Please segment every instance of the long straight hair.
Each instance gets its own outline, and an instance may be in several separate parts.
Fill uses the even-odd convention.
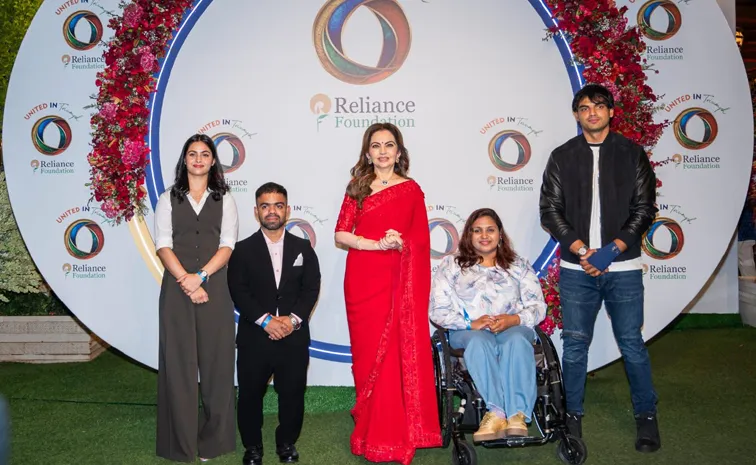
[[[179,203],[183,201],[189,190],[188,172],[185,159],[187,153],[192,143],[199,142],[204,143],[210,150],[214,162],[211,166],[208,175],[208,188],[211,192],[211,196],[215,201],[219,201],[230,189],[224,178],[222,166],[218,158],[217,149],[212,139],[208,136],[204,134],[195,134],[187,139],[184,145],[175,169],[175,178],[174,183],[171,189],[171,195],[176,198]]]
[[[494,222],[499,230],[500,240],[496,250],[496,263],[503,269],[509,269],[510,265],[514,262],[516,255],[511,246],[510,240],[508,236],[505,232],[500,218],[494,210],[489,208],[482,208],[473,212],[466,221],[459,245],[458,254],[455,259],[457,263],[463,271],[483,261],[483,257],[477,253],[472,243],[472,230],[474,222],[483,217],[490,217]]]
[[[372,136],[377,132],[383,130],[387,130],[394,136],[400,157],[398,162],[394,166],[394,172],[404,178],[408,178],[409,167],[410,161],[408,152],[404,144],[402,135],[399,129],[394,125],[390,123],[375,123],[367,128],[363,136],[362,146],[357,163],[351,168],[350,172],[352,178],[347,187],[346,192],[349,196],[357,201],[359,208],[362,208],[362,201],[371,194],[371,184],[376,179],[376,175],[372,165],[368,161],[368,157],[369,149]]]

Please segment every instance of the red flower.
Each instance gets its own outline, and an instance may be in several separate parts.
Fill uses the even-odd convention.
[[[106,68],[97,74],[96,83],[99,90],[96,100],[98,110],[92,118],[92,151],[87,158],[91,168],[91,187],[94,199],[107,205],[108,215],[117,224],[144,212],[146,195],[143,189],[145,172],[149,150],[143,142],[147,134],[147,123],[149,116],[149,97],[155,89],[152,73],[157,68],[157,61],[165,55],[166,46],[184,15],[192,5],[192,0],[167,0],[160,2],[145,0],[133,0],[124,11],[124,16],[112,18],[108,24],[115,32],[104,55]]]

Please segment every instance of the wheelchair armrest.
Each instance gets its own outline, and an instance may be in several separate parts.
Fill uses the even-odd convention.
[[[463,358],[464,354],[464,349],[458,349],[452,348],[449,342],[449,330],[437,324],[431,320],[429,320],[432,326],[436,329],[440,336],[444,338],[446,342],[446,344],[449,348],[449,355],[453,357],[459,358]]]

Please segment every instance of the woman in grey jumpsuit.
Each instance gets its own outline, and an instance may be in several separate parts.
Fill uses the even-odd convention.
[[[158,382],[157,455],[170,460],[185,462],[213,458],[235,450],[234,379],[234,339],[235,327],[232,301],[227,287],[226,266],[238,237],[238,214],[223,173],[214,143],[208,136],[197,134],[187,139],[177,165],[174,185],[160,196],[155,213],[157,254],[165,267],[159,302],[159,361]],[[198,412],[198,373],[202,408]]]

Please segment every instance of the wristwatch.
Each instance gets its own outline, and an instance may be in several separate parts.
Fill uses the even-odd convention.
[[[581,257],[587,254],[588,250],[586,246],[584,245],[578,249],[577,255]]]
[[[301,324],[297,318],[292,315],[289,315],[290,320],[292,325],[293,330],[297,330],[300,329],[301,325]]]
[[[201,277],[203,282],[206,282],[209,278],[209,277],[208,273],[204,270],[200,270],[197,274]]]

